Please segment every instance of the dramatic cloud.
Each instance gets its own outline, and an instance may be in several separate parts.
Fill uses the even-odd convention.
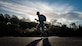
[[[51,4],[47,2],[42,2],[42,0],[34,0],[36,1],[32,0],[22,0],[18,1],[14,0],[16,1],[12,0],[11,2],[7,1],[3,1],[5,0],[1,1],[0,2],[0,9],[5,10],[11,12],[13,12],[19,14],[23,14],[24,17],[27,18],[25,17],[32,19],[30,20],[35,20],[33,19],[37,18],[36,12],[38,11],[42,12],[40,13],[43,14],[47,17],[47,21],[50,21],[52,19],[57,19],[59,23],[60,22],[65,23],[65,22],[69,23],[67,22],[73,22],[80,21],[82,18],[82,14],[79,12],[74,12],[74,7],[68,4],[56,2]],[[15,2],[12,2],[13,1]]]

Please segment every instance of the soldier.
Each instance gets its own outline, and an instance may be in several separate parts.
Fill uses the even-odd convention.
[[[38,15],[38,19],[39,20],[35,19],[36,20],[39,22],[37,26],[37,31],[40,33],[42,33],[40,34],[46,36],[47,34],[46,32],[45,34],[44,27],[44,22],[46,21],[46,17],[38,12],[36,14]],[[40,27],[42,30],[43,31],[40,31]]]

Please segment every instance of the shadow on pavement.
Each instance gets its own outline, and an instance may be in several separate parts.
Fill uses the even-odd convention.
[[[33,41],[26,46],[35,46],[43,39],[43,46],[51,46],[50,42],[49,42],[48,38],[41,38],[42,39],[38,39]]]
[[[51,46],[50,42],[49,42],[48,38],[45,38],[43,41],[43,46]]]
[[[39,39],[34,41],[33,41],[26,46],[36,46],[39,41],[43,39]]]

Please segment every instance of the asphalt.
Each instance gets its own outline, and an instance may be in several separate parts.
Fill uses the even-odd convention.
[[[0,37],[0,46],[82,46],[82,38],[80,37],[59,37],[55,36],[52,36],[48,37]]]

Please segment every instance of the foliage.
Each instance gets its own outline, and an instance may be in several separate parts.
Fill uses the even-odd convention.
[[[0,15],[0,36],[35,36],[39,35],[39,34],[36,29],[36,27],[37,23],[33,22],[29,21],[31,22],[27,21],[27,19],[22,19],[22,20],[17,17],[18,16],[12,15],[12,17],[8,14],[3,14],[5,15],[1,14]],[[44,29],[47,31],[45,31],[48,35],[59,36],[82,36],[82,26],[81,25],[77,26],[76,25],[75,23],[71,23],[69,28],[68,26],[67,28],[67,25],[63,24],[60,25],[62,26],[57,25],[53,25],[54,22],[55,24],[57,20],[52,20],[52,23],[50,24],[45,24],[46,28]],[[25,21],[24,22],[24,20],[25,20]]]

